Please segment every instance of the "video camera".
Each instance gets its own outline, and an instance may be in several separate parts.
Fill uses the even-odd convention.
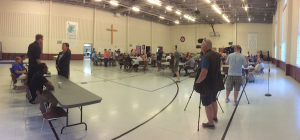
[[[204,38],[200,38],[199,40],[198,38],[198,43],[201,44],[205,38],[203,39]],[[196,45],[196,48],[201,48],[201,45]]]
[[[229,53],[229,54],[234,53],[234,46],[236,45],[233,45],[233,42],[229,42],[229,44],[230,46],[225,48],[225,51]],[[242,48],[240,52],[241,53],[242,52]]]

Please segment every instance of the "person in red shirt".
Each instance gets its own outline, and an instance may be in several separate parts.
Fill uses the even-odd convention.
[[[108,60],[109,56],[109,51],[108,53],[107,49],[104,49],[104,66],[107,67]]]
[[[137,56],[137,50],[134,51],[135,56]]]

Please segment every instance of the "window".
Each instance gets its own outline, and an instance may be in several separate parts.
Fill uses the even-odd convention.
[[[297,51],[296,64],[299,68],[300,66],[300,33],[298,34],[297,47]]]
[[[286,45],[286,41],[284,41],[283,43],[282,41],[281,52],[281,61],[285,62],[285,57]]]
[[[287,0],[282,1],[284,2],[284,7],[287,3]]]

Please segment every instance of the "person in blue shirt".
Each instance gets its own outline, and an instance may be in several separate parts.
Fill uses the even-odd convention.
[[[237,99],[242,83],[242,67],[243,65],[246,69],[248,66],[249,57],[248,56],[244,56],[240,53],[241,51],[241,47],[240,45],[236,45],[234,49],[235,52],[230,54],[227,59],[225,63],[229,64],[228,76],[226,84],[226,103],[229,103],[230,99],[229,98],[230,93],[233,89],[234,87],[234,104],[235,106],[239,104],[238,103]]]
[[[91,53],[90,58],[91,59],[92,58],[95,52],[95,48],[94,47]]]
[[[26,74],[26,70],[22,70],[22,67],[20,66],[21,62],[21,57],[18,57],[14,60],[16,61],[12,66],[12,71],[11,71],[15,76],[17,79],[18,80],[25,80],[27,76]]]
[[[21,56],[21,61],[20,65],[22,69],[25,68],[23,64],[23,60],[27,59],[26,58],[24,54],[22,55]]]
[[[98,56],[96,51],[93,56],[94,60],[94,64],[97,65],[98,61]]]
[[[204,39],[202,42],[201,50],[203,54],[203,56],[201,53],[201,61],[199,65],[197,75],[195,78],[194,90],[200,93],[200,104],[202,100],[202,105],[205,106],[205,110],[208,122],[206,123],[202,123],[203,128],[215,128],[214,121],[218,122],[217,116],[218,108],[216,100],[217,102],[217,96],[218,92],[224,89],[224,83],[223,83],[220,69],[221,65],[220,55],[212,50],[212,42],[208,39]],[[192,59],[190,56],[188,58]]]

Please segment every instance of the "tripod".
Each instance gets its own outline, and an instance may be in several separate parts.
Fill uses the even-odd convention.
[[[250,103],[248,99],[246,92],[244,91],[245,92],[245,95],[249,105]],[[225,85],[225,82],[226,82],[228,75],[225,77],[224,81],[223,81]],[[243,88],[245,88],[247,84],[247,78],[246,78],[246,83],[245,86],[242,86]],[[219,96],[221,91],[219,91],[218,95],[217,95],[217,100]],[[244,72],[244,74],[246,76],[246,73]],[[224,111],[222,110],[222,111]],[[219,103],[219,102],[218,102]],[[221,107],[221,106],[220,106]],[[222,109],[222,108],[221,108]],[[224,112],[223,113],[224,113]]]
[[[198,127],[197,131],[199,131],[199,125],[200,121],[199,123],[200,119],[200,112],[202,99],[200,94],[199,110],[198,123]],[[190,100],[194,91],[195,90],[193,90],[190,96],[186,106],[184,110],[185,111]]]
[[[198,123],[198,132],[199,130],[199,125],[200,117],[200,113],[202,98],[201,97],[203,96],[200,95],[200,101],[199,106],[199,110]],[[190,96],[188,101],[184,110],[185,111],[193,94],[194,90],[193,90]],[[224,113],[224,112],[218,100],[218,98],[216,98],[216,100],[218,103],[223,113]]]
[[[239,104],[237,105],[236,105],[231,117],[225,130],[225,132],[224,132],[221,140],[224,140],[225,138],[231,123],[234,116],[237,108]],[[245,90],[245,88],[248,82],[247,80],[245,86],[243,86],[243,89],[238,101],[239,103],[244,92],[246,93]]]

